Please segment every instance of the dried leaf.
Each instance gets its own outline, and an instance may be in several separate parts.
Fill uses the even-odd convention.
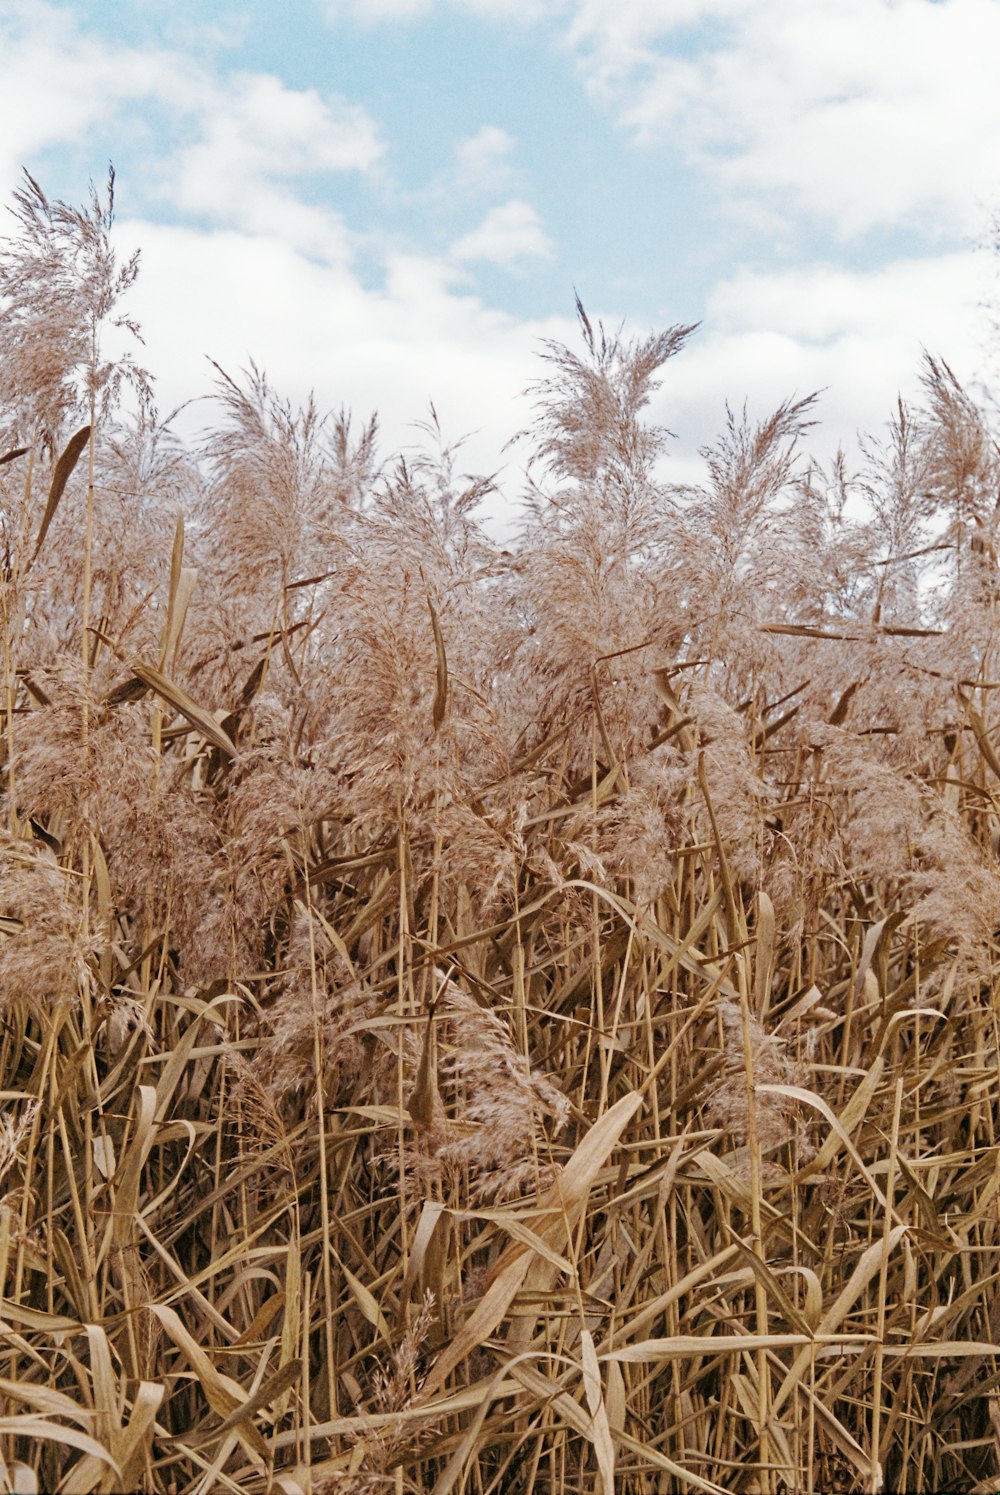
[[[236,755],[236,746],[212,716],[195,702],[182,688],[155,668],[139,662],[133,662],[132,667],[135,677],[153,690],[177,711],[208,741],[227,757],[232,758]]]
[[[429,598],[428,603],[434,637],[436,657],[436,687],[432,713],[432,719],[435,732],[439,730],[446,716],[448,707],[448,669],[444,641],[437,613]]]
[[[77,431],[70,439],[60,456],[56,464],[45,509],[40,526],[32,558],[32,562],[37,558],[65,488],[74,469],[91,436],[91,425],[86,425]]]

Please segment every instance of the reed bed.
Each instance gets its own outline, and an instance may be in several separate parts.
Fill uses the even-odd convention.
[[[644,416],[659,371],[695,329],[626,342],[580,315],[580,350],[543,349],[521,535],[501,548],[478,521],[491,484],[467,477],[431,422],[420,456],[380,460],[376,428],[285,403],[259,371],[219,375],[216,423],[193,451],[156,418],[148,375],[119,346],[136,265],[114,261],[112,187],[81,210],[50,201],[28,177],[0,261],[3,826],[0,842],[0,1485],[10,1491],[323,1495],[671,1492],[1000,1491],[1000,1233],[998,971],[1000,798],[997,521],[1000,461],[989,419],[939,358],[925,360],[923,403],[898,411],[859,465],[823,471],[803,453],[812,401],[789,402],[760,424],[731,413],[697,490],[669,483],[669,438]]]

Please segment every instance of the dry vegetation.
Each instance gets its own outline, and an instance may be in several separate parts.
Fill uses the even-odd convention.
[[[629,343],[581,319],[582,353],[550,346],[536,399],[531,492],[517,546],[499,549],[475,518],[489,485],[458,477],[452,451],[379,466],[374,431],[285,404],[261,375],[220,380],[216,429],[190,454],[156,421],[142,369],[105,355],[136,267],[114,265],[110,203],[50,204],[29,178],[0,261],[0,545],[4,681],[0,936],[0,1423],[3,1490],[380,1494],[1000,1489],[1000,1233],[998,972],[1000,791],[997,524],[1000,456],[987,419],[940,361],[926,361],[923,407],[899,412],[858,473],[821,471],[796,454],[810,403],[788,404],[759,426],[731,417],[696,492],[663,483],[665,436],[642,419],[658,370],[693,329]]]

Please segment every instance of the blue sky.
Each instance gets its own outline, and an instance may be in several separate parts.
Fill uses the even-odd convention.
[[[234,372],[253,356],[289,396],[381,413],[386,449],[410,441],[432,398],[449,437],[471,430],[469,465],[496,468],[506,439],[529,415],[518,394],[540,371],[536,353],[543,337],[573,339],[574,288],[592,314],[640,333],[680,321],[703,326],[668,372],[654,414],[677,432],[675,476],[697,472],[696,449],[721,427],[726,400],[763,415],[781,399],[825,387],[813,444],[822,455],[886,420],[899,390],[913,395],[921,346],[945,357],[970,383],[988,375],[996,261],[981,249],[1000,201],[1000,109],[993,62],[1000,54],[1000,0],[472,0],[290,0],[289,4],[135,0],[82,4],[0,0],[5,86],[0,102],[0,189],[13,190],[23,165],[54,195],[76,200],[116,162],[121,247],[143,246],[144,274],[134,294],[163,408],[210,389],[209,355]],[[195,426],[210,413],[198,404],[183,419]]]

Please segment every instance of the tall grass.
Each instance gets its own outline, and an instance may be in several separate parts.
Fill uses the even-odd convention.
[[[0,257],[0,369],[4,824],[0,844],[0,1443],[2,1488],[24,1492],[526,1492],[1000,1490],[1000,1238],[998,969],[1000,792],[996,442],[987,419],[941,360],[926,360],[921,408],[901,407],[856,474],[802,456],[811,402],[787,403],[759,425],[731,414],[696,490],[662,481],[668,437],[643,418],[658,372],[694,329],[627,343],[580,316],[581,349],[544,349],[522,535],[501,550],[476,519],[489,485],[466,477],[433,429],[420,460],[379,461],[376,429],[283,402],[260,372],[219,380],[217,427],[189,452],[157,420],[145,374],[105,353],[137,266],[114,263],[111,198],[78,210],[50,202],[30,178],[17,198],[18,232]]]

